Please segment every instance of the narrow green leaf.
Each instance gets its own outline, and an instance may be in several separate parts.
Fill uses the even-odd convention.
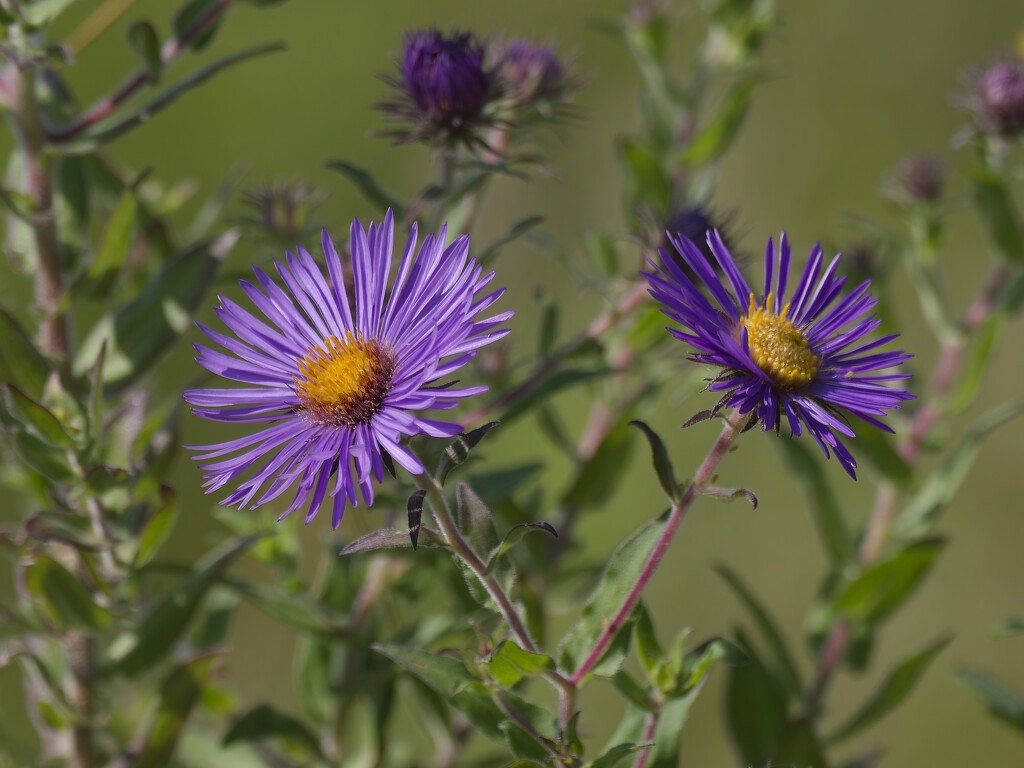
[[[507,552],[527,534],[536,531],[543,531],[558,539],[558,534],[555,528],[549,523],[541,521],[518,524],[509,529],[499,544],[489,554],[486,561],[485,575],[491,574],[501,557]]]
[[[995,638],[1002,638],[1009,637],[1024,633],[1024,617],[1016,617],[1005,622],[998,626],[994,632]]]
[[[895,446],[893,437],[888,433],[876,428],[868,427],[857,431],[856,447],[859,455],[864,457],[879,474],[900,488],[906,488],[912,485],[915,479],[913,470],[899,454]]]
[[[657,519],[646,524],[631,535],[612,555],[597,587],[582,611],[581,617],[568,631],[562,639],[560,653],[560,667],[565,670],[577,670],[608,625],[611,618],[616,616],[647,563],[668,522],[668,511]]]
[[[582,383],[594,381],[609,374],[611,370],[603,369],[592,370],[572,369],[556,370],[556,371],[539,379],[529,386],[504,413],[501,420],[506,424],[521,416],[534,410],[535,406],[561,391]]]
[[[505,741],[500,724],[507,719],[491,698],[487,690],[469,671],[464,663],[450,656],[433,654],[417,648],[388,644],[374,644],[373,648],[416,676],[443,697],[451,705],[463,713],[483,733],[496,741]]]
[[[219,0],[191,0],[178,10],[172,21],[172,26],[178,39],[183,41],[188,38],[187,45],[194,50],[201,50],[211,43],[224,17],[224,13],[218,13]],[[196,30],[201,28],[200,34],[195,34]]]
[[[974,205],[987,228],[989,236],[997,252],[1004,261],[1019,263],[1024,261],[1024,232],[1021,227],[1019,215],[1009,187],[1003,179],[986,168],[977,167],[968,171],[974,183],[973,194]]]
[[[512,640],[506,640],[499,645],[486,663],[490,671],[501,684],[506,687],[511,687],[524,677],[537,675],[554,666],[554,660],[548,655],[526,651]]]
[[[239,240],[237,230],[230,230],[219,238],[195,246],[166,266],[135,299],[102,318],[93,328],[81,346],[75,364],[76,372],[83,373],[92,366],[102,345],[106,343],[106,356],[103,371],[104,383],[110,387],[118,388],[127,386],[151,369],[156,360],[191,324],[192,314],[212,286],[212,278],[223,260]]]
[[[679,758],[681,735],[693,703],[701,685],[686,695],[663,704],[655,730],[653,744],[650,748],[646,765],[650,768],[678,768],[680,763]]]
[[[128,35],[129,44],[140,63],[147,70],[151,83],[159,83],[163,69],[163,62],[161,56],[160,43],[155,28],[147,21],[137,21],[129,28]]]
[[[721,637],[715,637],[706,641],[685,655],[680,681],[679,694],[688,691],[702,684],[715,663],[720,661],[731,666],[747,664],[749,660],[749,654],[735,643],[727,638]]]
[[[31,396],[41,397],[50,370],[48,365],[15,318],[4,309],[0,307],[0,380],[13,384]]]
[[[988,363],[997,346],[1007,315],[1006,310],[996,310],[988,317],[972,338],[963,368],[963,372],[954,392],[950,396],[945,409],[951,414],[961,413],[972,404],[981,386]]]
[[[572,507],[588,506],[606,501],[621,480],[627,468],[630,449],[628,422],[624,419],[609,430],[593,455],[578,467],[574,481],[563,496],[564,503]]]
[[[958,671],[959,678],[972,688],[983,700],[991,713],[1024,734],[1024,698],[991,677],[969,668],[963,668]]]
[[[636,706],[649,712],[657,712],[660,705],[654,701],[652,695],[624,670],[620,669],[613,675],[611,679],[616,688],[625,698]]]
[[[351,542],[339,552],[339,556],[346,556],[360,552],[397,549],[407,549],[412,547],[409,530],[392,529],[388,528],[371,532]],[[421,526],[417,546],[432,547],[441,547],[446,545],[442,536],[437,532]]]
[[[179,499],[176,490],[164,484],[161,488],[161,500],[160,505],[146,521],[138,538],[138,543],[134,559],[134,568],[139,568],[150,562],[168,538],[177,519],[179,510],[178,503]]]
[[[644,603],[640,601],[637,605],[637,620],[634,626],[634,636],[636,644],[637,654],[650,680],[655,683],[654,671],[662,662],[664,653],[658,640],[653,623]]]
[[[558,332],[559,320],[559,307],[551,294],[545,289],[538,289],[535,294],[541,316],[538,329],[538,358],[545,359],[551,355]]]
[[[325,164],[325,168],[337,172],[349,179],[361,193],[366,201],[373,205],[383,214],[388,208],[392,209],[396,219],[402,219],[405,214],[405,207],[395,198],[383,190],[371,173],[362,168],[343,161],[332,161]]]
[[[35,599],[34,606],[39,613],[61,629],[80,627],[99,629],[109,626],[114,618],[110,612],[96,603],[81,581],[73,575],[60,563],[41,555],[36,555],[34,561],[24,568],[26,589]]]
[[[790,476],[799,479],[807,496],[811,514],[829,556],[834,562],[850,563],[856,560],[856,548],[837,500],[825,476],[819,461],[799,440],[773,440],[779,447],[790,470]]]
[[[505,739],[510,751],[516,758],[540,761],[547,761],[551,755],[551,751],[528,731],[513,721],[507,720],[499,725],[505,735]]]
[[[752,651],[750,644],[741,633],[737,633],[737,639],[749,650],[750,664],[731,668],[727,687],[726,700],[727,719],[733,741],[739,748],[745,764],[755,766],[762,766],[771,761],[785,733],[787,725],[788,695],[785,689]]]
[[[835,613],[858,622],[876,622],[884,618],[903,602],[913,591],[927,573],[945,543],[943,539],[934,538],[920,541],[909,545],[888,559],[870,567],[840,592],[832,607]]]
[[[222,745],[227,746],[237,742],[256,742],[268,739],[279,739],[291,746],[302,751],[309,757],[322,761],[326,760],[320,749],[319,741],[306,725],[297,719],[280,711],[268,704],[260,704],[236,719],[222,741]]]
[[[1013,402],[997,407],[981,417],[947,455],[942,462],[923,483],[904,509],[898,514],[892,525],[891,534],[897,537],[909,537],[923,534],[929,529],[942,511],[951,501],[974,461],[984,438],[993,430],[1014,418],[1024,410],[1024,402]]]
[[[648,425],[644,422],[639,420],[633,420],[628,423],[642,431],[650,444],[654,468],[662,488],[673,504],[678,502],[682,494],[682,489],[678,482],[664,442],[660,436]]]
[[[122,268],[129,251],[129,241],[138,210],[138,203],[133,189],[129,189],[124,192],[106,224],[100,240],[95,259],[89,267],[88,276],[93,283],[95,291],[101,294],[106,291]]]
[[[520,220],[513,224],[504,234],[494,241],[486,245],[482,250],[477,253],[476,258],[479,263],[487,267],[505,245],[521,237],[544,221],[544,217],[535,215]]]
[[[804,687],[798,670],[785,641],[766,609],[762,606],[748,586],[742,581],[736,573],[723,564],[717,564],[715,570],[723,579],[739,598],[754,621],[757,628],[763,637],[773,657],[773,670],[791,695],[798,698],[802,695]]]
[[[659,214],[663,215],[666,213],[664,201],[668,201],[672,194],[672,183],[661,160],[650,147],[636,140],[626,139],[621,142],[623,163],[629,176],[631,195],[638,197],[659,201]]]
[[[199,702],[214,660],[213,656],[204,656],[192,660],[176,668],[163,682],[160,693],[160,700],[157,711],[142,742],[142,751],[130,763],[131,768],[162,768],[170,763],[179,739],[192,711]]]
[[[772,765],[787,766],[806,766],[816,768],[829,768],[830,764],[821,743],[806,720],[802,718],[790,722],[782,739],[773,757]]]
[[[255,542],[258,537],[251,536],[230,542],[212,554],[175,588],[162,596],[143,614],[130,632],[114,641],[108,652],[108,661],[102,671],[107,674],[138,675],[163,659],[182,635],[206,593],[217,581],[233,560]]]
[[[480,552],[489,551],[496,547],[499,542],[492,515],[486,505],[466,483],[458,483],[456,490],[458,520],[459,528],[475,551]]]
[[[882,719],[902,704],[908,697],[936,656],[950,641],[951,637],[945,637],[936,641],[923,651],[902,662],[890,671],[879,688],[853,716],[827,737],[829,742],[836,743],[853,735]]]
[[[470,453],[480,442],[488,432],[499,425],[499,421],[492,421],[467,433],[462,433],[456,436],[443,453],[437,470],[435,474],[435,478],[439,484],[443,486],[449,474],[455,466],[460,465],[466,461]]]
[[[617,768],[627,760],[632,758],[635,753],[645,746],[632,743],[623,743],[613,747],[592,762],[587,764],[588,768]]]
[[[61,422],[49,409],[37,402],[13,385],[0,385],[0,394],[7,417],[16,421],[20,429],[27,431],[50,445],[61,448],[71,448],[75,446],[75,441],[68,433]]]
[[[682,159],[684,163],[692,167],[702,166],[717,159],[729,148],[739,131],[756,88],[765,80],[765,75],[759,72],[755,72],[738,80],[730,89],[723,102],[713,116],[704,126],[685,150]]]

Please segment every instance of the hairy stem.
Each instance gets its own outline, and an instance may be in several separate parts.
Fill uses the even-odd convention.
[[[612,619],[571,679],[573,685],[578,686],[594,666],[599,662],[608,646],[638,602],[643,591],[655,573],[692,504],[712,478],[719,464],[737,437],[750,420],[752,414],[741,414],[735,409],[727,420],[718,438],[677,503],[671,509],[667,523],[637,581],[632,587],[620,609]]]

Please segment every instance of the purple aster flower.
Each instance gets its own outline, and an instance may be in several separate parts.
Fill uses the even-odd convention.
[[[552,45],[542,45],[526,39],[517,39],[509,42],[503,46],[498,58],[498,72],[515,102],[520,105],[543,99],[555,99],[563,97],[569,88],[565,70]]]
[[[976,84],[976,108],[982,127],[1003,136],[1014,136],[1024,131],[1024,60],[1017,58],[1011,58],[998,62],[982,73]]]
[[[436,30],[407,33],[404,40],[402,59],[400,63],[401,82],[399,86],[410,99],[420,117],[441,128],[457,131],[469,124],[480,114],[486,102],[491,79],[483,67],[484,55],[483,45],[473,34],[454,31],[449,37]]]
[[[754,410],[764,429],[779,430],[783,413],[794,436],[800,436],[805,426],[827,455],[833,450],[844,469],[855,479],[856,461],[836,436],[856,437],[841,413],[845,411],[887,431],[893,431],[878,418],[914,395],[886,383],[907,378],[907,373],[884,372],[912,357],[900,351],[877,351],[897,338],[896,333],[870,341],[863,341],[882,322],[868,314],[877,302],[868,292],[868,280],[840,300],[846,277],[837,277],[838,254],[823,270],[824,252],[816,245],[789,301],[785,301],[792,249],[783,233],[777,253],[771,238],[766,246],[764,290],[756,295],[743,277],[717,231],[708,231],[707,242],[726,280],[720,280],[708,260],[691,240],[670,233],[672,243],[697,279],[693,281],[672,259],[661,254],[666,271],[646,273],[651,295],[663,305],[662,312],[683,326],[682,330],[670,328],[670,333],[699,350],[692,359],[725,369],[709,384],[712,391],[726,392],[718,406],[736,406],[744,414]]]
[[[393,239],[393,216],[389,209],[382,224],[372,224],[365,233],[357,218],[350,233],[355,303],[348,300],[342,262],[327,231],[321,237],[329,277],[302,246],[275,265],[283,287],[256,266],[256,283],[240,281],[243,290],[264,318],[260,318],[223,296],[216,313],[234,336],[199,326],[224,352],[196,344],[197,361],[214,374],[243,383],[244,387],[188,390],[184,395],[197,415],[216,421],[263,425],[249,435],[217,444],[197,447],[207,493],[234,484],[223,504],[258,507],[296,484],[295,498],[281,518],[309,502],[307,524],[329,497],[333,499],[333,527],[339,526],[346,504],[357,505],[357,486],[368,506],[374,501],[373,480],[380,482],[392,459],[412,474],[424,473],[423,465],[402,443],[403,437],[420,434],[448,438],[462,431],[458,424],[428,419],[420,411],[455,407],[462,399],[485,391],[485,386],[456,387],[438,383],[466,364],[479,348],[507,334],[500,326],[513,312],[476,319],[505,292],[482,293],[492,278],[468,254],[469,238],[462,234],[446,247],[446,227],[435,237],[429,234],[417,251],[417,229],[414,223],[387,298]]]

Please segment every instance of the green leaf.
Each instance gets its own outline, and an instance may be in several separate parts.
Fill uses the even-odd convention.
[[[542,761],[546,761],[551,755],[551,751],[528,731],[516,723],[510,720],[505,720],[500,726],[505,735],[506,742],[510,751],[516,758]]]
[[[526,535],[534,531],[543,531],[558,539],[558,533],[553,526],[545,521],[517,524],[507,531],[500,543],[488,554],[485,566],[485,575],[489,575],[494,569],[500,558]]]
[[[225,585],[260,610],[285,626],[305,636],[317,636],[327,639],[337,636],[337,631],[326,618],[320,605],[304,593],[297,593],[278,587],[229,578],[224,581]]]
[[[20,15],[25,24],[31,27],[43,27],[50,23],[72,4],[76,0],[36,0],[30,4],[21,4]]]
[[[386,528],[371,532],[351,542],[340,551],[339,556],[346,556],[360,552],[397,549],[408,549],[412,547],[409,530],[403,530]],[[417,545],[427,547],[444,547],[446,543],[441,535],[437,532],[421,526]]]
[[[529,386],[502,415],[502,422],[507,424],[522,415],[532,412],[537,405],[546,400],[558,392],[579,384],[596,380],[609,374],[611,370],[603,369],[592,370],[572,369],[564,369],[541,377]]]
[[[739,131],[756,88],[764,81],[765,75],[759,72],[755,72],[740,79],[732,86],[718,110],[699,132],[683,153],[682,161],[692,167],[705,165],[719,158],[731,145]]]
[[[499,645],[492,654],[490,660],[486,662],[491,673],[499,683],[508,688],[512,687],[524,677],[537,675],[554,666],[554,660],[548,655],[526,651],[512,640],[506,640]]]
[[[631,420],[629,424],[638,428],[643,432],[650,445],[654,468],[662,488],[673,504],[677,503],[682,495],[682,488],[678,482],[664,442],[660,436],[648,425],[644,422],[639,420]]]
[[[785,688],[768,670],[754,653],[742,633],[737,633],[737,639],[749,650],[750,664],[731,668],[726,695],[727,720],[733,741],[739,748],[745,764],[755,766],[762,766],[772,760],[786,730],[787,724],[788,695]]]
[[[155,28],[147,21],[137,21],[128,30],[128,42],[143,68],[147,70],[151,83],[159,83],[163,69],[163,62],[161,56],[160,43]]]
[[[693,703],[700,688],[700,685],[685,696],[671,700],[663,705],[655,730],[654,743],[650,748],[646,765],[650,768],[676,768],[680,765],[679,756],[681,735]]]
[[[36,555],[35,560],[24,568],[25,585],[28,591],[35,599],[34,606],[40,614],[63,630],[75,627],[85,627],[96,630],[109,626],[113,619],[112,614],[106,609],[96,604],[81,580],[73,575],[61,564],[42,555]]]
[[[150,562],[168,538],[178,517],[179,508],[178,503],[179,499],[176,491],[165,484],[161,489],[161,504],[146,521],[138,538],[138,544],[134,558],[134,567],[137,569]]]
[[[266,739],[279,739],[317,760],[326,761],[321,751],[317,737],[299,720],[278,710],[267,704],[260,704],[235,720],[222,742],[223,746],[228,746],[234,743],[251,741],[256,742]]]
[[[997,252],[1004,261],[1019,263],[1024,261],[1024,232],[1021,227],[1019,215],[1009,187],[1003,179],[988,169],[977,167],[968,171],[973,181],[973,202],[986,227]]]
[[[650,680],[656,683],[655,671],[662,662],[664,653],[657,638],[654,626],[649,614],[643,602],[639,601],[637,605],[637,620],[634,625],[634,636],[636,644],[637,654]]]
[[[998,626],[994,632],[995,638],[1002,638],[1009,637],[1024,633],[1024,617],[1016,617],[1005,622]]]
[[[46,362],[14,317],[4,309],[0,307],[0,380],[13,384],[33,397],[41,397],[50,369]]]
[[[124,192],[106,224],[100,240],[95,259],[88,269],[88,277],[98,295],[107,291],[122,268],[129,251],[129,241],[138,210],[138,203],[134,190],[129,189]]]
[[[433,654],[417,648],[397,645],[375,643],[372,647],[414,675],[447,700],[449,704],[459,710],[483,733],[494,740],[503,741],[505,737],[500,724],[507,719],[494,702],[487,690],[469,671],[464,663],[450,656]]]
[[[680,682],[677,695],[702,685],[707,675],[716,662],[720,661],[728,665],[736,666],[748,663],[749,657],[748,653],[728,638],[720,637],[715,637],[706,641],[685,655]]]
[[[666,202],[672,197],[672,184],[661,160],[650,147],[636,140],[626,139],[621,142],[621,149],[625,168],[629,176],[632,195],[647,200],[658,201],[657,208],[660,215],[666,214]]]
[[[496,547],[499,543],[492,515],[486,505],[466,483],[458,483],[456,490],[458,522],[460,530],[475,551],[480,552],[489,551]]]
[[[17,424],[17,429],[26,431],[48,444],[60,448],[71,448],[75,446],[75,441],[68,433],[59,419],[48,409],[12,385],[0,385],[0,393],[6,418],[5,423],[10,419]]]
[[[852,563],[857,559],[856,546],[849,532],[841,509],[822,469],[821,463],[798,439],[772,441],[779,447],[790,470],[790,476],[798,479],[802,484],[807,495],[811,514],[829,556],[833,562]]]
[[[997,309],[989,315],[971,339],[962,374],[956,388],[950,396],[945,409],[949,414],[959,414],[972,404],[980,388],[989,361],[993,353],[998,347],[998,341],[1008,313],[1005,309]]]
[[[230,230],[219,238],[195,246],[166,266],[135,299],[102,318],[93,328],[81,346],[75,362],[75,371],[82,374],[91,367],[103,343],[107,344],[103,376],[106,386],[117,388],[128,386],[152,368],[157,359],[191,324],[192,314],[211,287],[213,277],[223,260],[239,240],[237,230]]]
[[[799,672],[783,638],[770,616],[751,591],[736,573],[723,564],[719,564],[714,569],[735,593],[747,610],[764,639],[773,658],[773,670],[790,694],[797,698],[801,697],[804,689]]]
[[[383,190],[370,172],[362,168],[343,161],[333,161],[325,164],[325,168],[341,174],[350,180],[361,193],[366,201],[376,207],[380,213],[384,214],[388,208],[392,209],[396,219],[401,220],[405,214],[405,207],[395,198]]]
[[[150,120],[158,113],[176,101],[179,97],[208,80],[223,70],[243,61],[277,51],[283,50],[283,46],[277,42],[244,50],[218,60],[200,69],[169,87],[139,107],[129,115],[101,122],[80,137],[58,144],[60,151],[66,154],[90,154],[99,147],[118,138]],[[196,0],[200,2],[208,2],[212,0]]]
[[[959,678],[972,688],[983,700],[991,713],[1024,734],[1024,699],[1001,683],[984,674],[969,668],[963,668],[958,671]]]
[[[607,627],[610,619],[618,614],[631,590],[635,586],[667,524],[668,516],[668,511],[657,519],[646,524],[631,535],[612,555],[594,592],[583,609],[581,617],[568,631],[562,640],[560,652],[560,668],[567,670],[578,669]],[[620,627],[615,629],[619,634],[624,628]]]
[[[207,592],[217,581],[233,560],[255,542],[258,537],[251,536],[230,542],[213,553],[174,589],[160,597],[140,618],[132,630],[116,640],[109,649],[107,662],[102,671],[107,674],[137,675],[164,659],[185,630]]]
[[[220,0],[189,0],[175,15],[172,21],[172,26],[179,41],[194,50],[201,50],[210,44],[224,17],[223,13],[218,12],[218,8],[221,4]],[[201,28],[200,33],[196,33]]]
[[[630,450],[628,422],[624,419],[609,430],[593,455],[579,466],[572,484],[563,496],[563,502],[571,507],[578,507],[602,503],[608,499],[627,469]]]
[[[192,660],[176,668],[163,682],[160,693],[160,700],[157,711],[142,742],[142,750],[130,764],[131,768],[161,768],[169,764],[186,723],[192,711],[199,702],[214,660],[213,656],[204,656]]]
[[[975,459],[982,441],[990,432],[1014,418],[1024,410],[1024,402],[1003,404],[982,416],[947,455],[943,461],[921,485],[919,490],[897,516],[891,528],[891,536],[906,537],[920,535],[928,530],[941,512],[951,501]]]
[[[611,679],[616,688],[629,702],[642,709],[649,712],[657,712],[660,706],[653,698],[650,692],[643,687],[628,673],[624,670],[620,669],[613,675]]]
[[[587,764],[588,768],[616,768],[645,746],[632,743],[623,743],[613,747],[592,762]]]
[[[830,768],[824,749],[807,721],[803,718],[790,722],[773,758],[773,765],[786,766],[804,766],[816,768]]]
[[[480,251],[476,255],[477,262],[487,267],[505,245],[521,237],[544,221],[544,217],[535,215],[520,220],[515,223],[501,236],[487,245]]]
[[[459,433],[447,447],[442,455],[435,477],[439,485],[443,486],[449,474],[455,466],[460,465],[466,461],[470,453],[480,442],[488,432],[499,425],[499,421],[492,421],[467,433]]]
[[[877,622],[889,614],[910,595],[926,574],[945,543],[944,539],[932,538],[910,544],[890,558],[868,568],[842,590],[832,606],[833,611],[856,622]]]
[[[828,737],[829,742],[836,743],[853,735],[882,719],[902,704],[909,696],[935,657],[950,641],[951,637],[944,637],[933,643],[926,649],[904,661],[891,670],[879,688],[855,714]]]

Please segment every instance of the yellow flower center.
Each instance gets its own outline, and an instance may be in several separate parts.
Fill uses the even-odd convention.
[[[301,375],[294,378],[295,389],[304,409],[315,422],[329,425],[353,427],[369,422],[380,410],[387,395],[396,364],[393,353],[374,339],[366,340],[360,335],[354,336],[347,331],[343,339],[328,335],[324,346],[310,347],[306,355],[298,364]]]
[[[751,356],[759,368],[771,378],[776,385],[783,389],[797,389],[810,383],[818,372],[821,358],[810,349],[806,338],[799,328],[786,317],[791,305],[786,304],[780,315],[767,310],[772,301],[772,294],[768,295],[764,307],[757,307],[752,293],[748,313],[740,319],[742,326],[746,328]]]

